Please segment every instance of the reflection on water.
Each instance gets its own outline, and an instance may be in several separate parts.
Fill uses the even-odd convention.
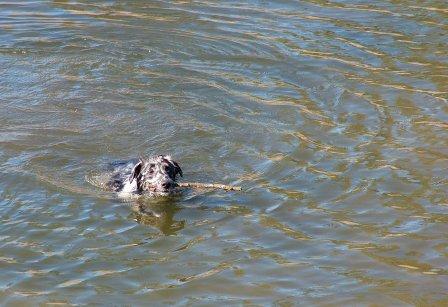
[[[175,220],[175,213],[182,209],[180,206],[175,204],[172,199],[157,200],[155,204],[153,200],[150,201],[141,199],[138,199],[132,206],[134,213],[134,218],[138,223],[158,228],[164,235],[173,235],[185,227],[185,220]]]
[[[448,150],[448,78],[447,3],[439,0],[415,1],[216,1],[0,1],[0,274],[0,305],[73,304],[127,305],[168,304],[309,304],[448,305]],[[215,182],[244,186],[244,192],[188,191],[175,198],[124,202],[88,183],[84,176],[114,160],[169,152],[181,163],[186,181]]]

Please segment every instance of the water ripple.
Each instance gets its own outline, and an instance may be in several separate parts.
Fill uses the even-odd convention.
[[[159,304],[275,304],[282,305],[307,304],[447,305],[447,187],[448,57],[446,35],[448,10],[444,1],[432,0],[422,5],[407,1],[366,3],[316,0],[271,2],[162,1],[38,1],[0,1],[0,100],[2,104],[0,140],[0,275],[0,304],[132,305]],[[186,181],[237,183],[245,188],[243,193],[219,191],[187,191],[178,197],[123,202],[91,183],[109,161],[170,152],[182,165]]]

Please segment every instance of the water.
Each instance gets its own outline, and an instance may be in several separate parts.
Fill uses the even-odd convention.
[[[448,7],[445,1],[318,1],[121,1],[22,1],[0,1],[0,304],[142,305],[167,303],[212,305],[217,304],[309,304],[448,305],[448,132]],[[242,185],[244,192],[188,191],[174,198],[123,202],[87,183],[85,176],[112,161],[159,153],[171,153],[183,167],[185,180]]]

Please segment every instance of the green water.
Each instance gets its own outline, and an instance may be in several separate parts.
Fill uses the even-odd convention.
[[[0,305],[12,306],[35,305],[245,305],[448,305],[448,6],[445,0],[411,1],[160,1],[9,1],[0,2]],[[187,191],[174,198],[124,202],[86,182],[85,177],[111,161],[168,152],[181,164],[186,181],[216,182],[243,186],[243,192]]]

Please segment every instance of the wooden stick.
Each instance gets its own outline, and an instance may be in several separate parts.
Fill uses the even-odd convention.
[[[229,191],[241,191],[242,189],[241,187],[237,186],[233,186],[221,184],[209,183],[186,182],[185,182],[181,182],[183,183],[178,183],[179,187],[183,187],[202,188],[212,188],[223,189]]]

